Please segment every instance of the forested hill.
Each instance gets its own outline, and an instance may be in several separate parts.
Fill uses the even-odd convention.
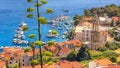
[[[104,14],[107,14],[109,17],[116,16],[120,17],[120,6],[114,5],[116,4],[110,4],[112,5],[108,5],[104,7],[93,8],[88,10],[85,10],[84,12],[85,16],[92,16],[97,13],[99,16],[104,16]]]

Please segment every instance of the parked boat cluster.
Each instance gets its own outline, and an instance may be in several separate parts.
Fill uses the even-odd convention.
[[[71,22],[67,22],[68,18],[69,19],[71,18],[69,16],[61,15],[59,15],[61,16],[57,18],[49,21],[49,23],[52,25],[50,27],[53,29],[57,28],[58,31],[60,31],[64,29],[66,30],[62,33],[62,36],[58,35],[52,35],[51,30],[49,30],[48,35],[47,33],[46,37],[51,38],[57,38],[62,37],[64,40],[69,33],[72,28],[73,28],[72,21]]]
[[[26,27],[27,25],[27,24],[23,22],[20,24],[19,25],[17,30],[15,30],[16,34],[14,36],[13,43],[16,45],[27,45],[29,42],[25,40],[25,37],[23,29],[25,25]]]

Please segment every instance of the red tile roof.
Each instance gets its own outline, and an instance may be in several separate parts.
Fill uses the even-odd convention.
[[[109,59],[105,58],[103,59],[101,59],[95,60],[96,63],[103,66],[107,66],[111,64],[113,64]]]
[[[100,34],[103,35],[107,35],[109,33],[106,31],[102,31],[101,29]]]
[[[69,41],[57,43],[58,46],[68,45],[73,44],[75,46],[81,46],[83,44],[78,40],[73,40]]]
[[[50,47],[49,45],[50,51],[54,52],[56,49],[57,48],[53,45],[51,45]]]
[[[61,49],[60,52],[61,53],[62,52],[67,54],[67,52],[68,54],[71,50],[68,48],[65,47]]]
[[[70,62],[71,61],[62,60],[64,61],[59,62],[60,68],[84,68],[84,66],[83,65],[76,61]]]
[[[119,17],[115,17],[117,16],[113,17],[112,16],[112,20],[116,22],[119,20]]]
[[[84,68],[84,66],[78,62],[76,61],[71,62],[69,61],[64,60],[57,63],[53,63],[52,65],[45,64],[44,67],[45,68],[56,68],[54,67],[58,66],[58,68]],[[32,66],[23,66],[25,67],[21,67],[24,68],[32,68]],[[40,65],[36,65],[35,68],[41,68]]]
[[[2,68],[7,65],[6,64],[4,61],[0,61],[0,68]]]
[[[93,19],[93,17],[84,17],[84,20],[87,21],[92,21]]]
[[[102,68],[120,68],[120,65],[110,65],[108,66]]]

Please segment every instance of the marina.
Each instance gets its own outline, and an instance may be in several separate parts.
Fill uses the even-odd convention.
[[[17,0],[10,1],[6,0],[2,0],[0,3],[1,7],[4,3],[6,6],[0,8],[1,9],[0,14],[0,18],[1,16],[0,21],[0,45],[5,46],[13,46],[13,40],[14,34],[15,34],[17,33],[13,30],[16,30],[18,26],[22,19],[26,22],[29,27],[32,27],[29,29],[35,29],[37,25],[35,24],[36,20],[32,19],[30,22],[26,17],[26,9],[24,9],[27,8],[28,4],[26,4],[25,0],[21,0],[21,1],[18,5],[17,1],[18,2]],[[69,3],[67,4],[66,5],[64,0],[56,1],[58,0],[54,1],[48,0],[49,3],[47,4],[45,8],[42,8],[43,10],[48,7],[55,9],[55,11],[58,11],[51,14],[44,14],[40,16],[44,16],[48,18],[48,20],[56,19],[57,18],[62,14],[66,15],[64,16],[68,16],[70,17],[70,21],[69,19],[66,21],[71,22],[73,20],[73,16],[76,14],[82,15],[84,10],[87,9],[89,9],[93,7],[100,7],[104,6],[109,3],[110,4],[115,3],[113,4],[119,5],[119,0],[115,0],[115,1],[112,0],[108,2],[109,1],[105,2],[107,1],[103,1],[99,0],[101,1],[96,0],[92,1],[86,0],[88,1],[82,0],[82,2],[78,4],[79,0],[75,0],[74,4],[72,1],[66,3]],[[60,25],[61,28],[62,26],[62,30],[59,30],[59,29],[55,27],[59,25],[58,24],[55,26],[51,26],[51,24],[48,24],[41,26],[42,31],[41,32],[43,35],[42,40],[45,41],[49,41],[55,39],[57,43],[58,42],[61,42],[66,40],[61,38],[62,37],[56,38],[47,38],[46,35],[47,35],[49,30],[54,29],[58,31],[60,36],[62,36],[63,32],[67,31],[66,30],[66,28],[64,26]],[[32,33],[37,34],[37,32],[35,31],[32,31],[24,33],[25,37],[25,38],[25,39],[29,41],[28,37],[26,37],[27,36]],[[63,25],[65,25],[63,24],[68,22],[64,21],[66,22],[62,21]],[[53,6],[53,4],[57,4],[57,6]],[[13,3],[14,1],[14,4],[11,5],[11,3]],[[80,7],[77,5],[81,5],[81,7]],[[94,4],[94,5],[91,4],[95,3]],[[4,15],[7,14],[7,16]],[[89,1],[89,5],[88,3]],[[87,6],[86,4],[87,2]],[[8,7],[9,5],[9,9]],[[26,7],[24,8],[22,7]],[[69,12],[68,10],[69,8]],[[74,27],[73,25],[72,27]],[[99,4],[100,3],[102,4]]]
[[[28,45],[29,43],[26,39],[25,41],[25,37],[23,29],[26,25],[27,26],[26,22],[25,24],[24,21],[22,21],[21,25],[20,23],[17,30],[15,30],[16,34],[14,35],[13,42],[14,45],[23,45],[21,46],[25,45]]]

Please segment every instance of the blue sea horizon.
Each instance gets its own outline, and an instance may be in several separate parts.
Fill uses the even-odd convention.
[[[11,1],[5,0],[1,0],[0,5],[0,18],[1,16],[0,21],[0,47],[3,46],[3,47],[8,46],[13,46],[13,43],[12,43],[15,32],[14,30],[16,30],[18,26],[22,21],[23,20],[24,20],[26,24],[27,23],[30,29],[30,30],[33,29],[37,28],[37,23],[35,19],[30,19],[26,18],[27,12],[26,13],[26,8],[31,7],[33,6],[25,1],[28,1],[26,0],[19,0],[21,1],[15,0],[9,0]],[[107,5],[113,4],[120,5],[119,0],[76,0],[72,1],[72,0],[71,1],[67,0],[48,0],[48,4],[44,6],[41,9],[40,7],[41,11],[45,11],[45,9],[49,7],[54,9],[56,11],[52,14],[44,14],[40,15],[43,16],[47,17],[48,20],[54,18],[55,18],[62,14],[66,15],[66,14],[70,16],[71,18],[71,19],[67,21],[70,22],[75,14],[82,15],[84,10],[87,9],[89,9],[95,7],[101,7]],[[42,41],[46,41],[46,42],[51,40],[55,40],[57,42],[61,42],[65,41],[65,39],[59,38],[46,38],[46,35],[51,28],[50,29],[50,24],[45,24],[47,25],[42,25],[41,27]],[[37,31],[29,31],[30,32],[25,32],[26,38],[26,40],[31,41],[28,37],[28,35],[32,33],[33,35],[33,33],[37,34]],[[65,13],[61,11],[65,8],[66,8],[70,10],[70,12],[69,13]],[[64,29],[58,34],[62,35],[62,33],[60,33],[65,31],[65,29]]]

